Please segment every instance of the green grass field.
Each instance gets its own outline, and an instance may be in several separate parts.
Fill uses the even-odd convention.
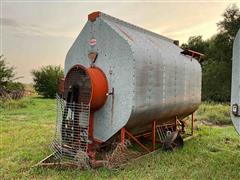
[[[45,99],[37,97],[28,97],[21,100],[3,104],[0,107],[1,139],[0,150],[1,154],[0,165],[0,175],[1,179],[163,179],[240,179],[240,138],[235,131],[231,123],[229,116],[229,106],[225,104],[204,103],[199,109],[196,115],[199,124],[196,132],[198,136],[186,142],[184,148],[172,153],[159,151],[159,152],[144,157],[127,166],[123,169],[111,170],[104,168],[83,171],[75,169],[69,170],[65,170],[41,168],[30,168],[51,153],[49,146],[52,140],[55,126],[55,100]],[[200,122],[209,122],[212,126],[206,126]],[[214,124],[224,124],[225,126],[217,126]]]

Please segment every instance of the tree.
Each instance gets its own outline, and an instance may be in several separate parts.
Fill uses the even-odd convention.
[[[203,36],[191,36],[190,38],[189,36],[188,42],[184,44],[183,43],[181,47],[184,49],[189,49],[200,52],[201,53],[205,54],[207,50],[209,45],[208,42],[203,40],[202,37]]]
[[[236,4],[234,4],[225,10],[223,17],[224,19],[218,23],[217,22],[218,30],[219,28],[221,34],[226,34],[231,42],[232,41],[233,41],[240,27],[240,11]]]
[[[202,80],[203,78],[202,85],[202,99],[208,101],[227,102],[230,100],[230,92],[231,80],[230,82],[231,76],[231,70],[230,72],[231,67],[231,63],[223,61],[217,62],[219,61],[214,61],[208,60],[207,64],[203,64],[203,73]]]
[[[15,76],[14,69],[13,67],[8,67],[6,63],[6,60],[3,55],[0,55],[0,87],[5,88],[6,88],[8,82],[12,81],[13,77]]]
[[[41,95],[48,98],[54,98],[56,94],[57,90],[57,87],[59,79],[63,78],[64,76],[62,68],[59,66],[54,66],[50,65],[48,66],[42,67],[41,69],[37,70],[33,70],[32,73],[33,77],[34,85],[35,90]]]
[[[182,49],[183,48],[191,49],[205,54],[205,58],[201,65],[202,65],[203,73],[202,94],[203,100],[225,102],[230,100],[231,86],[231,77],[232,51],[234,38],[236,35],[240,27],[240,11],[236,5],[232,5],[227,8],[223,14],[223,20],[218,23],[217,24],[219,31],[218,33],[214,35],[208,40],[204,41],[201,36],[190,37],[187,43],[182,45]]]
[[[15,76],[14,67],[8,66],[6,62],[6,58],[2,55],[0,57],[0,99],[2,100],[7,98],[7,99],[11,98],[13,99],[17,99],[21,98],[24,94],[24,86],[23,84],[19,82],[15,82],[17,78]]]

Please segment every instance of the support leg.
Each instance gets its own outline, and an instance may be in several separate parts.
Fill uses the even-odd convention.
[[[91,143],[88,144],[88,148],[87,150],[89,157],[93,160],[95,160],[95,152],[93,151],[94,145],[94,139],[93,135],[94,129],[93,130],[94,126],[94,116],[92,112],[90,112],[89,124],[88,135],[88,139],[89,139]]]
[[[177,129],[177,121],[178,119],[176,115],[175,120],[175,132]]]
[[[125,128],[122,128],[121,131],[121,145],[125,145]]]
[[[154,120],[152,124],[152,150],[153,152],[156,148],[156,121]]]
[[[131,133],[126,130],[125,129],[126,134],[132,139],[141,147],[146,151],[149,153],[152,152],[150,150],[141,143],[140,143],[138,139],[134,137]]]

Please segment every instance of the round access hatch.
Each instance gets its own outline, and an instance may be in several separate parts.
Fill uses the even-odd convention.
[[[64,84],[64,96],[65,100],[69,103],[77,103],[90,104],[91,106],[91,110],[97,110],[103,106],[107,98],[108,87],[108,83],[106,77],[104,73],[100,68],[94,67],[86,68],[80,65],[76,65],[70,69],[66,76]]]

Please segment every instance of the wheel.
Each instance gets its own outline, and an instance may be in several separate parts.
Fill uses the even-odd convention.
[[[163,150],[168,151],[172,151],[178,148],[182,148],[184,143],[182,138],[179,132],[180,131],[174,131],[171,134],[167,135],[167,136],[163,144]]]

